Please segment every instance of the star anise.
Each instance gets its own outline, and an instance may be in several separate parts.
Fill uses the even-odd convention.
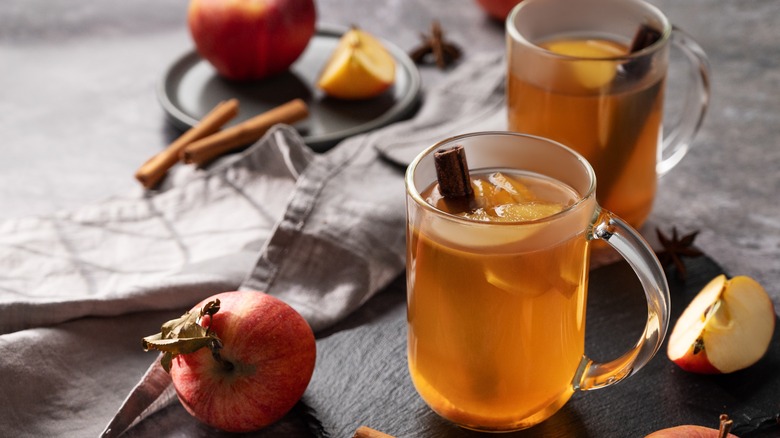
[[[694,247],[693,242],[700,231],[696,231],[681,237],[678,236],[677,228],[673,226],[671,239],[668,237],[656,227],[656,233],[659,240],[664,249],[656,253],[659,260],[664,267],[670,264],[674,265],[681,280],[685,282],[687,275],[686,267],[682,259],[684,257],[690,257],[690,258],[702,256],[702,252]]]
[[[420,64],[433,60],[439,69],[444,69],[459,59],[461,55],[461,49],[456,45],[444,39],[444,33],[439,22],[435,19],[432,23],[430,35],[421,34],[422,44],[410,52],[410,57],[415,63]]]

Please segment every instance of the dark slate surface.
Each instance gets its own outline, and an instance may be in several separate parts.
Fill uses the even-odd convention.
[[[729,375],[713,376],[691,374],[680,369],[665,357],[666,342],[649,364],[635,375],[613,386],[595,391],[577,393],[562,410],[545,422],[527,430],[502,436],[517,437],[640,437],[659,429],[685,424],[695,424],[717,428],[719,415],[726,412],[735,422],[732,432],[744,438],[780,436],[780,426],[776,421],[780,411],[777,395],[780,390],[780,338],[776,330],[769,352],[758,363],[747,369]],[[352,326],[318,342],[319,356],[314,378],[304,399],[332,437],[348,437],[361,424],[398,437],[464,437],[491,436],[457,428],[433,413],[417,395],[408,376],[406,357],[406,327],[404,286],[400,281],[369,303]],[[615,357],[635,343],[644,325],[646,306],[640,286],[627,264],[621,262],[596,269],[591,274],[587,319],[586,353],[595,360],[607,360]],[[687,260],[688,278],[685,283],[678,281],[676,274],[669,272],[673,312],[671,320],[672,326],[686,305],[703,286],[723,270],[708,257]]]

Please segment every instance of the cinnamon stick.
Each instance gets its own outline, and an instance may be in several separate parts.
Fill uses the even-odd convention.
[[[194,142],[185,147],[181,153],[182,158],[185,163],[191,163],[202,165],[209,162],[223,154],[257,140],[274,125],[280,123],[292,124],[308,116],[308,107],[302,99],[295,99],[256,116],[236,125]]]
[[[154,187],[165,175],[170,168],[178,161],[182,150],[191,143],[214,133],[221,129],[226,123],[237,115],[239,104],[237,99],[231,99],[219,103],[195,125],[180,136],[165,149],[147,160],[135,173],[135,178],[147,189]]]
[[[445,62],[445,57],[442,40],[443,40],[442,30],[440,24],[437,20],[433,20],[432,27],[431,48],[436,61],[437,66],[439,69],[443,69],[446,67]]]
[[[356,431],[352,438],[393,438],[392,436],[376,430],[370,428],[366,426],[360,426]]]
[[[474,198],[474,194],[471,183],[465,151],[462,145],[456,145],[449,148],[438,150],[434,152],[434,163],[439,187],[439,191],[451,213],[456,213],[469,211]]]
[[[647,47],[648,47],[658,41],[662,35],[661,32],[653,28],[646,24],[641,24],[637,30],[632,41],[632,44],[630,48],[630,53],[634,53]]]
[[[616,101],[616,106],[610,121],[610,133],[608,137],[608,144],[605,149],[612,152],[603,154],[599,160],[594,160],[592,164],[599,177],[597,195],[601,203],[606,203],[616,189],[617,182],[622,173],[621,171],[602,171],[602,169],[624,169],[634,150],[635,145],[651,112],[661,90],[660,85],[655,85],[643,89],[633,94],[621,93],[621,88],[638,82],[649,71],[653,55],[646,55],[630,61],[622,66],[624,77],[618,76],[612,86]],[[637,30],[632,41],[629,53],[635,53],[655,43],[663,35],[659,31],[646,24],[641,24]]]
[[[650,46],[659,40],[662,36],[661,32],[653,28],[646,24],[641,24],[633,37],[629,53],[635,53]],[[623,66],[626,75],[630,78],[641,78],[649,69],[653,57],[648,55],[641,58],[633,60]]]

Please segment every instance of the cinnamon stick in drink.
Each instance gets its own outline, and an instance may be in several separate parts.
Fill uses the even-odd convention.
[[[147,189],[154,187],[174,164],[179,161],[181,152],[185,147],[193,142],[217,132],[224,125],[238,114],[239,103],[237,99],[231,99],[219,103],[199,122],[180,136],[164,150],[147,160],[135,173],[135,178]]]
[[[627,81],[631,83],[639,81],[649,72],[651,57],[647,57],[635,59],[622,66],[624,77],[617,76],[612,85],[616,96],[616,105],[609,123],[610,131],[608,138],[609,143],[606,148],[613,153],[605,154],[599,160],[592,163],[599,177],[597,193],[601,204],[606,203],[616,187],[617,182],[622,173],[617,171],[601,171],[601,169],[624,169],[634,150],[635,145],[647,120],[651,113],[661,91],[660,85],[656,85],[645,88],[632,95],[628,96],[619,92],[618,88],[625,85],[620,82]],[[661,32],[643,23],[637,30],[632,41],[629,53],[635,53],[657,42],[662,36]]]
[[[434,163],[439,187],[439,191],[445,202],[450,213],[457,213],[470,211],[474,198],[474,193],[471,184],[470,176],[464,148],[462,145],[456,145],[449,148],[440,150],[434,152]]]
[[[199,165],[206,164],[223,154],[255,141],[261,137],[274,125],[280,123],[291,124],[303,119],[308,116],[308,107],[302,99],[295,99],[212,135],[201,139],[190,144],[183,149],[181,153],[184,162]]]
[[[637,30],[632,40],[631,46],[628,53],[635,53],[650,46],[659,40],[662,36],[661,32],[653,28],[646,24],[642,24]],[[644,57],[646,58],[636,60],[623,66],[624,70],[629,77],[640,78],[645,74],[650,67],[651,57]]]

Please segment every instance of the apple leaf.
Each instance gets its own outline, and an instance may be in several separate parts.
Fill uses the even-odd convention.
[[[197,312],[188,312],[178,318],[168,321],[162,325],[160,332],[143,338],[142,344],[145,351],[153,349],[163,352],[161,363],[166,372],[170,371],[172,360],[176,355],[193,353],[204,347],[211,349],[213,353],[221,344],[217,336],[207,327],[203,327],[200,323],[205,315],[212,317],[221,307],[218,299],[214,301],[210,301]]]

